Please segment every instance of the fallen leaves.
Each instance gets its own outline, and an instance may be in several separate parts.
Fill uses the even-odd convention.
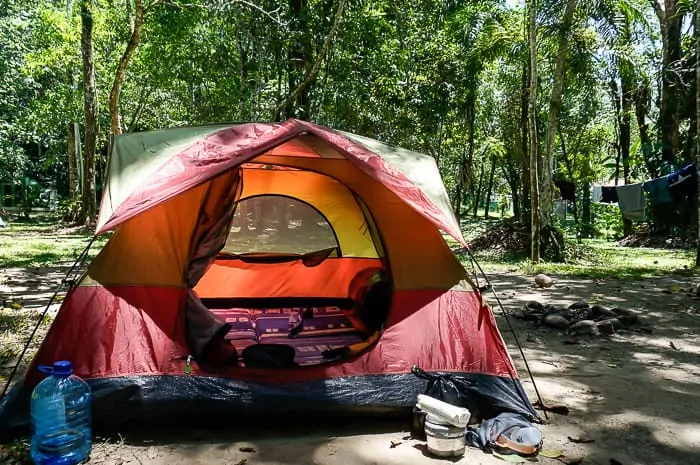
[[[499,459],[507,462],[516,463],[522,463],[527,462],[527,459],[519,455],[509,455],[499,454],[495,452],[494,451],[493,456]]]
[[[594,439],[586,437],[587,436],[575,437],[567,436],[568,440],[573,443],[591,443],[595,441]]]
[[[544,457],[551,458],[558,458],[563,456],[564,455],[564,451],[559,449],[542,449],[539,453],[539,455]]]
[[[243,446],[239,447],[239,449],[240,452],[251,453],[255,453],[256,451],[257,450],[253,447],[249,446]]]
[[[390,448],[394,448],[402,444],[402,442],[400,441],[396,441],[392,440],[390,446]]]
[[[675,345],[673,341],[669,341],[669,346],[674,350],[679,351],[680,349]]]

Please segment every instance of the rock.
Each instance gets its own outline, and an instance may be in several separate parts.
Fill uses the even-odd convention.
[[[568,333],[572,335],[592,335],[596,336],[600,334],[595,322],[591,320],[583,320],[573,325],[568,329]]]
[[[613,326],[616,331],[619,330],[624,329],[624,325],[623,324],[620,320],[619,318],[611,318],[604,320],[610,322]]]
[[[589,308],[589,304],[583,301],[579,301],[570,305],[568,308],[572,310],[577,310]]]
[[[538,311],[542,311],[544,308],[543,304],[537,301],[529,301],[525,304],[526,312]]]
[[[609,309],[599,305],[595,305],[591,307],[592,315],[592,319],[605,318],[614,318],[618,315]]]
[[[614,326],[612,322],[612,320],[603,320],[595,323],[595,325],[598,330],[601,334],[611,335],[615,333],[616,328]]]
[[[570,325],[570,320],[558,313],[551,313],[543,316],[542,320],[542,324],[553,328],[560,329],[567,329]]]
[[[638,321],[638,317],[637,313],[631,310],[624,309],[620,308],[614,308],[610,310],[617,316],[617,317],[622,324],[629,325],[636,323]]]
[[[550,277],[545,274],[539,274],[534,277],[534,281],[535,283],[538,287],[547,288],[551,287],[554,283],[554,280]]]
[[[700,297],[700,283],[699,283],[695,285],[693,293],[696,296]]]

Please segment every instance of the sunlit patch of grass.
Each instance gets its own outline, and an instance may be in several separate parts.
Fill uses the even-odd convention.
[[[63,233],[57,233],[55,224],[38,222],[36,223],[10,223],[6,228],[0,229],[0,268],[36,266],[49,266],[57,263],[75,261],[91,239],[88,232]],[[102,247],[107,240],[102,236],[91,248],[91,255],[94,256]]]
[[[526,251],[510,251],[506,252],[487,250],[473,252],[475,258],[484,270],[490,272],[517,272],[525,274],[547,273],[553,275],[601,278],[638,279],[645,277],[672,274],[690,276],[700,275],[700,270],[694,268],[695,250],[630,247],[621,247],[602,239],[584,239],[580,244],[571,240],[567,243],[564,263],[544,262],[532,264]],[[476,234],[469,234],[465,230],[465,236],[474,237],[493,225],[493,221],[488,221],[483,225],[468,223]],[[467,268],[471,269],[468,253],[457,252],[458,257]],[[455,250],[460,245],[451,238],[446,237],[447,243]]]

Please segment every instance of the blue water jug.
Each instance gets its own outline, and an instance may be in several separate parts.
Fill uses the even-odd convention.
[[[88,460],[92,447],[91,410],[91,389],[85,381],[73,374],[71,361],[57,361],[51,366],[40,366],[39,370],[50,375],[36,386],[31,396],[31,408],[32,432],[30,454],[36,465],[73,465]]]

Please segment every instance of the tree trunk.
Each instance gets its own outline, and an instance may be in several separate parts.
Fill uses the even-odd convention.
[[[481,166],[478,182],[473,192],[472,199],[473,199],[472,210],[472,215],[475,220],[478,216],[478,209],[481,198],[483,187],[483,181],[485,173],[484,165],[482,162]]]
[[[72,201],[77,201],[79,194],[79,185],[78,164],[76,156],[77,152],[76,144],[80,144],[80,140],[79,135],[76,134],[76,123],[68,123],[67,132],[67,154],[69,170],[69,199]]]
[[[462,204],[462,200],[464,188],[466,173],[466,166],[464,160],[462,159],[459,164],[459,169],[458,178],[455,186],[454,203],[454,211],[458,224],[461,224]]]
[[[622,70],[621,75],[621,104],[622,112],[620,120],[620,153],[622,161],[623,177],[625,185],[630,184],[630,161],[631,129],[632,98],[634,91],[634,83],[631,74],[631,70]],[[623,234],[626,237],[632,234],[632,221],[623,217]]]
[[[485,205],[485,211],[484,218],[487,219],[489,218],[489,209],[494,181],[494,176],[496,168],[496,156],[492,154],[490,171],[485,200],[486,204]]]
[[[550,99],[546,133],[546,142],[544,156],[542,163],[539,210],[540,216],[540,227],[543,234],[542,238],[549,246],[553,237],[552,233],[553,189],[554,153],[560,110],[562,106],[562,99],[566,70],[566,57],[568,53],[570,30],[577,3],[576,0],[567,0],[559,35],[559,41],[557,57],[553,80],[553,86]]]
[[[467,127],[468,142],[467,157],[465,168],[465,175],[463,189],[467,190],[471,189],[470,183],[473,170],[475,142],[476,104],[475,93],[468,91],[465,109],[465,116]]]
[[[122,130],[119,111],[119,103],[120,95],[127,67],[139,43],[141,30],[143,21],[144,11],[142,0],[134,0],[135,11],[133,17],[133,22],[131,25],[131,35],[129,41],[125,50],[119,61],[113,82],[109,97],[110,130],[113,135],[122,134]],[[127,8],[129,8],[129,1],[127,1]]]
[[[513,209],[519,213],[515,216],[519,222],[524,223],[529,222],[531,218],[530,191],[531,187],[530,180],[530,173],[528,161],[529,159],[528,152],[529,148],[528,141],[529,122],[528,115],[530,77],[528,73],[529,65],[524,65],[522,70],[520,126],[521,128],[521,157],[519,158],[521,167],[520,172],[522,177],[521,178],[520,186],[522,190],[522,196],[519,196],[520,202],[517,209]]]
[[[669,163],[675,163],[679,147],[679,99],[682,95],[681,90],[681,84],[677,70],[681,52],[681,25],[684,15],[679,14],[678,7],[679,0],[663,0],[664,5],[663,9],[657,0],[653,0],[652,2],[660,24],[662,40],[662,84],[658,126],[660,135],[662,161]]]
[[[652,155],[652,143],[649,134],[649,128],[646,120],[651,102],[650,91],[646,83],[641,83],[634,92],[635,112],[639,133],[641,147],[646,170],[650,178],[657,178],[659,173],[659,168]]]
[[[322,47],[317,56],[314,64],[310,67],[311,51],[307,43],[303,43],[290,51],[290,65],[293,69],[298,61],[306,71],[304,77],[298,85],[293,77],[296,73],[290,68],[289,95],[272,111],[272,121],[277,121],[283,112],[289,117],[294,116],[293,108],[294,102],[304,112],[299,115],[302,119],[307,119],[310,106],[308,90],[315,80],[326,57],[329,52],[331,44],[336,35],[342,20],[344,7],[346,0],[339,0],[332,26],[323,43]],[[290,0],[291,9],[295,18],[299,18],[308,15],[306,0]],[[308,35],[306,28],[299,27],[297,31]]]
[[[83,177],[84,183],[80,216],[81,223],[88,225],[94,222],[96,214],[95,158],[96,153],[97,121],[97,94],[95,78],[95,66],[93,52],[93,42],[92,38],[93,20],[91,12],[92,6],[91,0],[83,0],[81,7],[81,22],[82,26],[81,37],[82,67],[84,94],[85,129],[84,140],[84,152]]]
[[[529,20],[530,70],[530,80],[528,114],[530,167],[531,226],[531,252],[530,256],[532,263],[538,263],[540,260],[540,237],[539,190],[538,167],[538,144],[536,120],[536,103],[538,78],[537,69],[536,12],[537,5],[535,0],[530,0],[529,7]]]
[[[696,112],[695,116],[696,120],[696,134],[695,157],[697,163],[700,163],[700,0],[696,0],[695,11],[695,26],[694,24],[696,62],[695,64],[696,68],[695,72],[696,82]],[[696,205],[698,210],[698,231],[697,252],[695,266],[700,267],[700,176],[698,176],[698,184]]]

